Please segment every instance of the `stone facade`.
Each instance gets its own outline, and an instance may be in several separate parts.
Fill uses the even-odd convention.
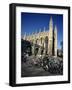
[[[43,31],[41,31],[41,28],[37,34],[37,32],[35,33],[30,34],[32,35],[27,35],[25,34],[23,38],[23,39],[28,41],[32,43],[32,54],[34,54],[36,50],[37,50],[37,51],[36,55],[40,55],[44,54],[44,55],[48,54],[50,57],[52,55],[57,56],[57,28],[55,25],[53,29],[53,21],[51,16],[49,24],[49,29],[47,30],[45,30],[45,27]]]

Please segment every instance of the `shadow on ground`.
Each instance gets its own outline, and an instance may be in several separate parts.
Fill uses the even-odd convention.
[[[36,76],[48,76],[59,75],[63,75],[63,62],[62,58],[57,58],[59,57],[55,58],[57,57],[47,57],[49,56],[43,57],[37,57],[30,56],[22,58],[21,67],[21,77],[29,77],[33,76],[31,77]]]

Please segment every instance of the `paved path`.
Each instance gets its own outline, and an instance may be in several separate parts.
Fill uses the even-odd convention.
[[[35,66],[34,63],[35,60],[36,62],[36,58],[38,60],[37,58],[32,57],[28,57],[27,60],[27,62],[22,62],[21,67],[21,76],[24,77],[38,76],[49,76],[56,75],[58,74],[53,74],[49,72],[44,70],[43,68],[39,66]]]

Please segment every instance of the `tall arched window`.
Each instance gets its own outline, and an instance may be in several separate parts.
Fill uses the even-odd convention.
[[[41,45],[43,41],[42,37],[41,36]]]
[[[45,52],[47,55],[48,51],[48,36],[46,36],[45,39]]]
[[[38,38],[36,41],[36,44],[38,44]]]

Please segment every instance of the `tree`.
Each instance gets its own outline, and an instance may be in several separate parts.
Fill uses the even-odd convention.
[[[62,52],[63,50],[63,41],[60,42],[61,48]]]

